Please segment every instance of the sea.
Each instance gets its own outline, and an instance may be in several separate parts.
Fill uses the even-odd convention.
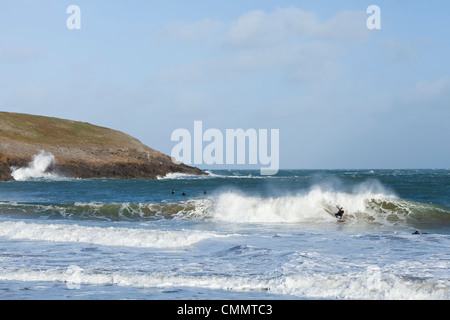
[[[0,182],[0,300],[434,300],[450,300],[450,170],[281,170],[274,176],[263,176],[256,170],[211,170],[207,176],[172,174],[154,180],[74,179],[31,170],[16,172],[17,181]],[[334,215],[340,207],[344,208],[343,222]]]

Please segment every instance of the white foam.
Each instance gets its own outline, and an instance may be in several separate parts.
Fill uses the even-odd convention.
[[[17,168],[13,167],[11,175],[17,181],[25,181],[25,180],[41,178],[50,179],[58,178],[58,175],[53,174],[46,171],[55,163],[55,158],[52,153],[48,153],[42,150],[37,155],[33,156],[33,160],[29,164],[27,167],[21,168]]]
[[[205,175],[199,175],[183,173],[169,173],[164,176],[157,176],[158,181],[159,180],[170,179],[176,180],[174,179],[194,179],[217,178],[224,178],[231,179],[229,178],[238,179],[247,179],[251,178],[260,179],[264,179],[276,177],[277,176],[268,176],[252,175],[251,173],[247,175],[240,175],[236,174],[236,173],[232,175],[216,174],[210,171],[203,171],[207,174]]]
[[[111,285],[146,288],[151,287],[160,287],[164,288],[173,287],[196,287],[212,289],[216,289],[240,291],[248,291],[252,290],[257,291],[267,289],[262,282],[255,280],[238,277],[214,276],[174,276],[162,274],[150,274],[146,275],[140,274],[118,273],[106,273],[90,272],[76,266],[69,266],[66,270],[54,269],[38,271],[22,269],[18,270],[0,270],[0,280],[5,281],[38,281],[61,282],[77,284]]]
[[[361,193],[353,194],[330,191],[325,191],[318,187],[306,193],[292,195],[267,198],[256,196],[250,196],[238,194],[235,192],[226,192],[220,195],[215,199],[211,209],[211,213],[212,217],[218,220],[234,222],[255,223],[259,222],[276,223],[288,223],[328,221],[334,217],[332,213],[337,212],[336,205],[343,206],[348,215],[353,215],[358,212],[363,212],[367,211],[367,202],[374,199],[385,199],[389,197],[383,194]]]
[[[283,275],[269,279],[255,277],[208,275],[199,276],[181,275],[170,275],[158,273],[150,273],[102,272],[86,270],[76,266],[69,266],[65,269],[51,269],[38,271],[27,269],[12,270],[8,269],[0,269],[0,281],[34,281],[61,282],[73,285],[91,284],[96,285],[114,285],[126,287],[148,288],[153,287],[160,288],[189,287],[235,291],[267,291],[273,294],[279,294],[310,298],[329,299],[402,300],[448,300],[450,296],[449,287],[443,282],[430,279],[421,281],[404,279],[387,273],[381,273],[377,267],[370,268],[358,274],[324,274],[316,273],[308,275],[302,274],[295,274]]]
[[[157,176],[158,181],[159,180],[168,179],[183,179],[190,178],[194,177],[194,175],[182,173],[169,173],[164,176]]]
[[[168,231],[111,227],[108,228],[61,224],[45,224],[18,222],[0,222],[0,237],[4,237],[10,239],[16,239],[38,241],[65,242],[80,242],[108,246],[118,246],[148,248],[173,248],[189,246],[209,238],[220,237],[220,235],[215,233],[186,230],[178,231]]]
[[[269,176],[265,176],[257,175],[259,174],[254,175],[251,173],[250,173],[246,175],[239,175],[239,173],[238,172],[234,172],[234,173],[230,175],[224,174],[217,174],[210,171],[204,171],[209,174],[208,175],[209,177],[214,178],[236,179],[262,179],[275,178],[279,177],[275,175]]]
[[[305,297],[327,299],[335,299],[386,300],[423,300],[427,299],[436,300],[446,300],[450,298],[450,291],[443,281],[431,280],[433,279],[417,281],[405,279],[388,273],[375,272],[367,267],[367,271],[360,274],[351,274],[347,275],[337,274],[327,275],[323,274],[299,275],[289,275],[285,277],[273,280],[270,285],[274,293],[292,295],[301,297]],[[375,271],[378,267],[374,267]]]

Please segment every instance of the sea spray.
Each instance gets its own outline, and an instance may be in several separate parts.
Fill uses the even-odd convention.
[[[31,179],[44,178],[52,178],[58,176],[49,172],[48,171],[55,162],[55,158],[52,153],[48,153],[43,150],[41,150],[37,155],[33,156],[33,160],[29,164],[27,167],[21,168],[12,167],[12,177],[17,181],[23,181]]]
[[[214,199],[210,213],[214,219],[221,221],[249,223],[319,223],[323,222],[327,223],[335,219],[334,215],[337,211],[337,206],[345,208],[346,214],[346,218],[355,222],[358,221],[366,222],[375,220],[380,221],[384,220],[381,210],[376,211],[385,203],[392,203],[393,209],[391,213],[397,215],[396,209],[398,200],[395,196],[387,194],[368,191],[352,193],[341,192],[330,190],[323,190],[320,186],[315,186],[308,191],[290,195],[271,197],[251,196],[234,192],[225,192],[219,195]]]

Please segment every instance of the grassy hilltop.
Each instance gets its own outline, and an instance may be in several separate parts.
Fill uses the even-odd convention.
[[[20,167],[26,166],[41,150],[54,154],[56,162],[52,170],[62,175],[80,178],[141,178],[152,179],[173,172],[177,172],[193,174],[203,174],[199,169],[183,165],[174,164],[170,157],[144,145],[138,140],[122,132],[94,125],[87,123],[42,116],[14,113],[0,112],[0,180],[12,180],[11,171],[11,166]]]

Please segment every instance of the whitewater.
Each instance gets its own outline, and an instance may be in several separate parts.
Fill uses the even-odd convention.
[[[40,153],[27,168],[13,168],[16,181],[0,183],[0,299],[262,299],[281,300],[290,299],[445,300],[450,299],[450,170],[281,170],[276,176],[261,176],[258,171],[242,170],[216,170],[205,176],[174,174],[154,180],[73,179],[46,172],[53,161],[50,154]],[[338,222],[335,217],[338,207],[345,207],[344,222]]]

